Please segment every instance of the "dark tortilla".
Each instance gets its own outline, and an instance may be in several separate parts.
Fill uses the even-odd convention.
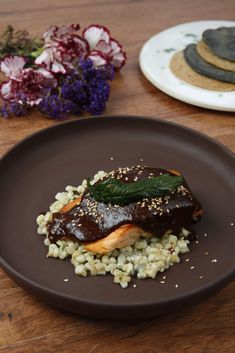
[[[207,62],[221,69],[235,72],[235,60],[234,62],[224,59],[221,58],[214,54],[212,51],[206,44],[203,40],[202,40],[197,43],[197,48],[196,48],[199,55]]]
[[[224,82],[235,83],[235,72],[225,70],[218,68],[215,66],[206,62],[198,53],[196,49],[196,45],[194,44],[190,44],[185,48],[184,52],[184,56],[186,61],[190,67],[198,73],[205,76]]]
[[[209,29],[203,32],[202,36],[204,41],[211,50],[218,56],[224,59],[231,61],[235,61],[235,27],[221,27],[217,29]]]

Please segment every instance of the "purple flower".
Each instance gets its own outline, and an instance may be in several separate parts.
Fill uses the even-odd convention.
[[[80,112],[77,108],[77,107],[72,101],[64,99],[55,94],[52,94],[47,97],[43,98],[38,107],[40,112],[41,112],[50,118],[52,118],[60,120],[64,119],[68,114],[79,114]]]
[[[38,107],[39,111],[51,118],[58,119],[60,120],[66,118],[67,115],[71,114],[78,115],[84,112],[88,112],[94,115],[99,115],[104,111],[106,103],[109,97],[110,90],[110,86],[108,81],[112,79],[114,74],[114,70],[112,65],[106,65],[102,67],[95,67],[93,63],[89,58],[85,60],[81,60],[75,69],[68,74],[61,77],[58,83],[58,87],[54,90],[48,91],[42,99]]]
[[[81,60],[75,69],[68,74],[62,77],[59,83],[59,90],[48,95],[43,99],[39,106],[39,110],[49,117],[59,119],[63,119],[69,114],[74,114],[78,115],[82,112],[89,112],[90,114],[97,115],[101,114],[105,108],[106,102],[109,98],[110,88],[108,81],[112,79],[114,74],[114,70],[112,65],[106,65],[100,68],[94,66],[93,62],[89,59]]]
[[[11,116],[24,116],[29,111],[30,107],[27,103],[26,98],[22,97],[17,100],[18,101],[9,102],[5,102],[1,108],[0,112],[2,117],[5,118],[7,118]]]

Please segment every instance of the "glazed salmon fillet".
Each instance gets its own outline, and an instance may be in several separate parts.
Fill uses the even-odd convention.
[[[103,255],[108,253],[116,249],[120,249],[127,246],[132,245],[139,240],[140,237],[150,237],[153,235],[150,233],[145,231],[141,228],[133,224],[124,224],[112,232],[107,236],[103,238],[93,242],[88,243],[84,246],[85,250],[95,253],[101,254]],[[81,196],[80,196],[69,203],[62,208],[61,211],[63,213],[68,211],[81,202]],[[193,212],[196,218],[201,214],[201,210]]]
[[[174,190],[171,194],[160,197],[144,198],[136,202],[131,202],[121,205],[108,202],[98,202],[86,188],[82,195],[74,199],[67,204],[58,212],[54,213],[52,221],[48,224],[49,240],[53,243],[60,239],[72,239],[84,244],[85,250],[102,255],[121,248],[132,245],[139,240],[140,236],[147,237],[160,237],[164,235],[166,231],[171,231],[177,235],[183,226],[188,226],[194,221],[199,220],[202,214],[202,210],[200,205],[194,197],[185,180],[181,185]],[[108,177],[120,179],[124,183],[133,183],[137,180],[146,180],[155,176],[159,176],[164,174],[177,176],[181,174],[176,170],[159,169],[155,168],[136,166],[138,167],[124,168],[111,172]]]
[[[139,227],[132,224],[126,224],[121,226],[117,229],[104,238],[93,242],[88,243],[84,246],[85,250],[95,253],[98,253],[103,255],[109,253],[115,249],[119,249],[135,243],[141,236],[149,237],[152,235],[149,233],[144,231]],[[64,213],[70,210],[81,202],[81,195],[63,207],[60,212]]]
[[[103,255],[108,253],[116,249],[120,249],[127,246],[132,245],[138,241],[141,236],[150,237],[152,233],[145,232],[139,227],[132,224],[126,224],[121,226],[117,229],[104,238],[98,240],[85,245],[85,250],[95,253],[98,253]]]

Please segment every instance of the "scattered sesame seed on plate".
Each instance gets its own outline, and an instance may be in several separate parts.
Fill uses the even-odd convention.
[[[208,255],[210,253],[206,252],[205,251],[205,255]]]
[[[115,159],[113,157],[109,157],[111,158],[109,159],[113,161]]]
[[[207,233],[204,233],[204,237],[207,237]]]
[[[69,280],[70,279],[66,278],[65,277],[64,282],[68,282]]]
[[[219,261],[216,259],[212,259],[211,262],[213,263],[217,263]]]
[[[133,284],[133,287],[136,288],[137,287],[136,284]]]
[[[232,222],[229,224],[233,227],[234,226],[234,222]]]
[[[165,281],[160,281],[161,284],[165,284]]]
[[[195,268],[196,267],[192,266],[190,268],[191,270]]]
[[[200,279],[204,279],[204,276],[202,275],[198,278]]]
[[[186,257],[185,262],[189,262],[190,260],[191,259],[187,258]]]
[[[175,288],[178,288],[180,286],[177,284],[175,284]]]

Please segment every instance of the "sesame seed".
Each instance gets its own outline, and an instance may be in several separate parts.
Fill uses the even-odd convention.
[[[113,161],[114,158],[113,157],[109,157],[111,158],[109,159]]]
[[[133,287],[136,288],[136,284],[133,284]]]
[[[178,288],[180,286],[177,284],[175,284],[175,288]]]
[[[197,244],[200,242],[197,240],[194,242]]]
[[[144,161],[142,157],[140,160],[142,163]]]
[[[161,284],[165,284],[165,281],[160,281]]]
[[[204,237],[207,237],[207,233],[204,233]]]
[[[188,258],[184,260],[187,262],[189,262],[191,260]]]
[[[163,276],[163,280],[167,279],[166,278],[166,276]]]
[[[204,279],[204,276],[203,275],[198,278],[200,279]]]
[[[232,222],[229,224],[233,227],[234,226],[234,222]]]
[[[64,282],[68,282],[69,280],[70,279],[66,278],[65,277]]]
[[[195,268],[196,267],[192,266],[190,268],[191,270]]]
[[[205,255],[208,255],[210,253],[206,252],[205,251]]]
[[[213,263],[217,263],[219,261],[216,259],[214,259],[210,261]]]

